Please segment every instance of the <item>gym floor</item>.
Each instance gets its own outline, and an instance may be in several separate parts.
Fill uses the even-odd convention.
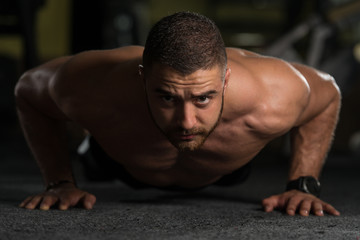
[[[264,152],[255,159],[252,172],[248,180],[242,185],[227,188],[211,187],[194,193],[178,192],[167,192],[154,189],[138,190],[131,189],[120,182],[87,182],[83,176],[81,164],[77,161],[73,163],[79,186],[97,196],[97,203],[92,211],[75,208],[66,211],[52,209],[48,211],[22,209],[17,206],[25,197],[43,190],[40,173],[20,137],[13,136],[1,144],[2,158],[0,164],[0,239],[148,239],[340,239],[360,239],[360,194],[358,186],[360,185],[360,163],[355,156],[331,154],[324,169],[321,180],[323,187],[322,198],[335,206],[342,214],[338,217],[331,216],[315,217],[288,216],[279,210],[268,214],[262,211],[261,202],[263,198],[283,191],[286,180],[286,162],[272,154]]]

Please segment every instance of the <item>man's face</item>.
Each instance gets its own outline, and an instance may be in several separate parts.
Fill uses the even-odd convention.
[[[147,95],[148,106],[154,122],[176,148],[181,151],[193,151],[199,149],[219,122],[221,116],[223,104],[223,98],[230,71],[228,69],[226,73],[225,81],[222,81],[222,70],[218,67],[208,70],[199,70],[189,75],[185,76],[181,75],[171,68],[160,64],[154,64],[151,68],[146,70],[145,83],[145,87]]]

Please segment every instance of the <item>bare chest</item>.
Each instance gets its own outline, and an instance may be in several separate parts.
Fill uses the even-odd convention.
[[[258,137],[249,129],[241,118],[229,120],[221,120],[219,124],[209,136],[201,148],[192,152],[179,152],[168,140],[155,124],[148,111],[146,106],[137,105],[137,108],[121,109],[118,114],[114,110],[106,111],[98,117],[87,122],[88,129],[108,155],[115,161],[123,165],[132,176],[138,180],[152,185],[159,186],[177,185],[187,187],[200,187],[211,183],[223,176],[230,173],[246,164],[263,148],[268,141]]]
[[[218,176],[230,173],[248,162],[264,147],[267,142],[258,138],[240,124],[221,122],[215,130],[213,131],[200,149],[193,152],[180,152],[175,148],[155,125],[151,118],[141,117],[141,121],[134,118],[130,121],[113,127],[109,126],[109,130],[95,136],[106,152],[116,161],[130,169],[136,171],[165,173],[174,171],[189,174],[197,174],[201,173],[211,176]]]

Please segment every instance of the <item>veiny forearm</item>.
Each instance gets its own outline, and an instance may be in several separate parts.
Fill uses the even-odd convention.
[[[300,126],[293,129],[291,133],[292,156],[289,173],[289,180],[294,180],[301,176],[311,176],[319,178],[319,176],[332,142],[334,133],[338,120],[338,116],[340,108],[340,95],[337,95],[329,104],[324,111],[323,111],[310,121]]]
[[[39,111],[25,100],[18,96],[16,99],[19,118],[26,140],[40,168],[46,185],[51,182],[55,182],[61,180],[67,180],[74,181],[70,162],[67,149],[66,132],[66,121],[53,118]]]

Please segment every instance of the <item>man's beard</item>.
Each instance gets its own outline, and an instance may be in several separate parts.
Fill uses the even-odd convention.
[[[198,150],[204,143],[210,134],[211,134],[218,124],[219,120],[219,117],[217,121],[210,129],[211,130],[207,130],[204,128],[194,128],[189,130],[185,130],[181,128],[177,129],[167,129],[163,131],[164,134],[172,144],[173,145],[181,152],[185,152]],[[182,135],[195,135],[194,139],[186,140],[182,140],[178,137]]]
[[[208,137],[214,130],[218,125],[221,119],[222,114],[223,110],[224,100],[224,94],[223,92],[221,106],[216,122],[212,125],[210,129],[208,130],[204,128],[199,128],[195,127],[187,130],[180,127],[171,127],[164,129],[161,128],[156,121],[151,110],[148,98],[147,99],[148,108],[152,119],[159,130],[164,134],[171,144],[175,147],[181,152],[189,152],[197,150],[202,146]],[[194,135],[196,139],[184,140],[179,139],[181,135]]]

